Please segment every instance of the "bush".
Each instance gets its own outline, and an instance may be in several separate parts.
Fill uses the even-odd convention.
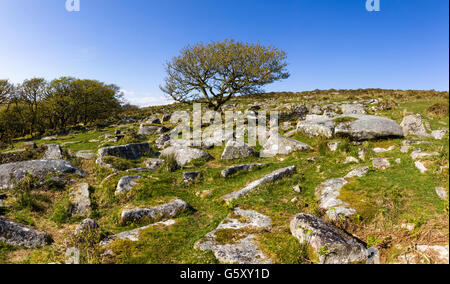
[[[33,175],[27,174],[24,179],[20,182],[14,187],[13,191],[17,196],[16,205],[17,209],[28,209],[31,211],[41,211],[42,209],[34,195],[32,194],[32,190],[36,189],[39,185],[38,181]]]
[[[165,163],[164,165],[165,169],[169,172],[173,172],[177,171],[179,167],[175,157],[174,155],[166,155],[168,156],[164,156]]]
[[[428,107],[428,112],[430,115],[437,116],[448,116],[449,114],[449,103],[447,102],[445,103],[439,103],[435,104],[429,108]]]

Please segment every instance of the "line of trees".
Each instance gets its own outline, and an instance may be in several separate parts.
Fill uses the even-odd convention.
[[[42,78],[33,78],[16,85],[6,80],[0,80],[0,141],[4,142],[17,137],[42,135],[46,133],[53,133],[59,131],[65,131],[69,127],[81,124],[85,126],[110,119],[121,112],[123,94],[119,87],[113,84],[107,84],[94,80],[85,80],[69,77],[62,77],[49,82]]]

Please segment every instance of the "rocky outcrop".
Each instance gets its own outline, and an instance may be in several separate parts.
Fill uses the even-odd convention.
[[[399,137],[403,137],[403,132],[401,127],[394,121],[390,119],[382,117],[369,115],[347,115],[344,117],[349,117],[355,119],[351,121],[338,123],[335,129],[335,135],[344,136],[350,137],[351,139],[358,140],[368,140],[382,138]]]
[[[258,234],[271,230],[272,226],[271,219],[267,216],[261,214],[252,210],[244,210],[236,208],[233,213],[221,222],[217,228],[209,233],[201,240],[195,244],[195,249],[206,250],[211,250],[219,261],[224,264],[270,264],[271,260],[260,250],[257,244],[254,240]],[[232,235],[229,239],[223,240],[220,236],[222,232],[227,232],[228,235]]]
[[[261,157],[272,157],[278,155],[288,155],[296,151],[307,151],[312,148],[308,145],[299,141],[279,135],[278,133],[273,133],[263,146],[263,150],[259,153]]]
[[[84,234],[88,234],[97,233],[99,230],[99,226],[95,220],[87,218],[88,219],[84,219],[77,227],[74,232],[75,236],[79,236]]]
[[[0,217],[0,242],[5,242],[9,244],[14,246],[25,247],[43,247],[50,244],[52,241],[51,237],[47,234],[36,230],[24,225],[10,221],[3,217]]]
[[[190,205],[182,200],[179,199],[163,205],[150,208],[144,208],[124,209],[121,214],[120,219],[121,224],[126,224],[131,222],[136,223],[148,222],[151,223],[159,221],[166,219],[173,218],[182,213],[190,209]]]
[[[340,264],[363,263],[369,262],[376,256],[370,252],[372,250],[366,249],[367,245],[360,240],[346,233],[316,217],[308,214],[301,213],[294,217],[290,224],[291,233],[303,244],[307,244],[312,252],[310,259],[317,259],[320,264]]]
[[[29,161],[11,163],[0,165],[0,189],[12,189],[14,185],[23,180],[26,176],[28,174],[35,176],[40,182],[44,182],[49,175],[58,175],[75,174],[81,176],[86,176],[86,173],[78,169],[69,162],[62,160],[33,160]]]
[[[104,166],[110,166],[103,162],[103,158],[106,156],[112,156],[121,158],[129,160],[137,160],[144,156],[149,155],[153,155],[155,154],[152,149],[149,143],[136,143],[120,146],[115,146],[102,148],[98,150],[98,155],[97,164]]]
[[[85,183],[81,183],[73,186],[70,193],[70,199],[72,206],[72,216],[88,216],[90,213],[91,208],[91,204],[89,188],[89,184]]]
[[[402,128],[404,136],[413,135],[420,137],[425,137],[429,136],[424,126],[424,124],[422,118],[420,114],[416,114],[418,115],[413,115],[405,117],[400,125]]]
[[[243,165],[233,166],[231,167],[226,169],[221,172],[222,176],[226,178],[227,177],[236,173],[240,171],[251,171],[254,169],[264,167],[264,164],[247,164]]]
[[[161,157],[165,157],[173,155],[179,166],[181,167],[194,160],[203,158],[204,159],[213,159],[213,157],[208,153],[202,150],[181,146],[171,146],[161,151]]]
[[[300,121],[297,125],[297,131],[309,137],[318,137],[322,136],[328,138],[332,138],[334,134],[335,125],[331,118],[325,115],[321,116],[313,115],[314,116],[309,115],[304,121]]]
[[[344,177],[345,179],[357,177],[361,177],[365,176],[368,172],[369,171],[369,167],[361,167],[363,168],[358,168],[354,170],[349,173]]]
[[[367,112],[364,106],[360,104],[341,104],[340,107],[344,115],[351,114],[360,114],[364,115],[368,113]]]
[[[442,140],[449,132],[448,130],[434,130],[436,131],[432,131],[431,135],[434,139],[438,140]]]
[[[223,153],[221,157],[222,160],[228,160],[244,158],[254,155],[254,150],[250,146],[245,143],[241,141],[237,141],[229,140],[226,145]]]
[[[242,189],[237,191],[235,191],[222,197],[222,198],[226,203],[230,203],[235,200],[243,196],[247,195],[256,189],[260,186],[269,182],[272,182],[278,180],[295,172],[296,171],[296,167],[295,166],[291,166],[291,167],[282,168],[267,175],[262,178],[255,181],[251,183]]]
[[[107,246],[113,242],[117,240],[119,240],[135,242],[139,241],[141,232],[146,230],[152,227],[159,226],[163,226],[167,227],[172,225],[176,223],[176,221],[172,220],[166,220],[168,221],[160,222],[143,227],[128,231],[123,232],[106,238],[101,241],[100,245],[104,247]]]
[[[372,162],[373,167],[380,170],[385,170],[391,167],[391,165],[388,159],[386,158],[374,158]]]
[[[47,144],[49,145],[44,145],[46,148],[46,150],[43,157],[41,158],[44,160],[58,160],[63,159],[63,155],[62,150],[60,146],[55,144]]]
[[[341,188],[348,183],[346,179],[342,178],[336,179],[331,179],[324,182],[317,186],[315,190],[315,194],[318,201],[319,208],[325,211],[328,217],[332,220],[336,220],[343,217],[348,217],[355,214],[357,210],[350,208],[348,203],[344,202],[338,198],[340,194]]]
[[[125,194],[132,190],[138,183],[137,181],[143,177],[141,176],[123,176],[119,181],[116,188],[115,195],[117,196]]]
[[[157,132],[160,127],[151,125],[141,124],[138,131],[138,135],[149,135],[157,133]]]

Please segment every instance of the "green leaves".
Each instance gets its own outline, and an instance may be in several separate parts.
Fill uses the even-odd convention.
[[[221,42],[214,42],[207,44],[200,43],[193,46],[187,46],[181,51],[179,56],[174,57],[166,66],[167,77],[161,90],[176,101],[186,103],[204,98],[211,107],[217,110],[236,94],[248,94],[262,92],[261,87],[279,80],[288,78],[289,74],[286,69],[287,65],[285,52],[274,47],[238,42],[232,39]]]

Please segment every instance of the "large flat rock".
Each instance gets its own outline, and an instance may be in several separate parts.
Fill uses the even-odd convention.
[[[213,157],[208,153],[202,150],[197,149],[183,146],[171,146],[161,151],[161,157],[173,156],[179,166],[183,166],[190,162],[194,160],[203,158],[206,159],[213,159]]]
[[[25,247],[43,247],[51,243],[52,241],[51,237],[47,234],[36,230],[24,225],[8,220],[3,217],[0,217],[0,242],[5,242],[9,244],[14,246]]]
[[[270,264],[271,260],[262,252],[255,241],[256,236],[263,232],[271,230],[272,223],[269,217],[252,210],[244,210],[236,208],[233,213],[221,222],[217,228],[209,233],[201,240],[196,243],[195,248],[202,250],[211,250],[220,262],[226,264]],[[228,235],[232,234],[232,239],[228,240],[223,240],[220,236],[224,231]]]
[[[300,241],[300,243],[308,245],[314,253],[309,257],[313,259],[317,257],[320,264],[339,264],[362,263],[368,262],[372,258],[371,251],[367,249],[367,245],[360,240],[346,233],[318,218],[308,214],[301,213],[294,217],[290,224],[291,233]]]
[[[120,219],[121,224],[125,224],[131,222],[137,223],[141,223],[145,221],[149,221],[151,223],[175,217],[191,208],[189,204],[182,200],[178,199],[169,203],[154,207],[150,208],[142,208],[124,209],[121,214]]]
[[[63,160],[34,160],[30,161],[26,161],[6,164],[0,165],[0,189],[12,189],[14,185],[21,181],[25,178],[28,173],[38,178],[42,182],[46,179],[49,174],[53,174],[57,175],[62,174],[76,174],[82,176],[86,176],[86,173],[76,168],[74,165],[67,161]]]

